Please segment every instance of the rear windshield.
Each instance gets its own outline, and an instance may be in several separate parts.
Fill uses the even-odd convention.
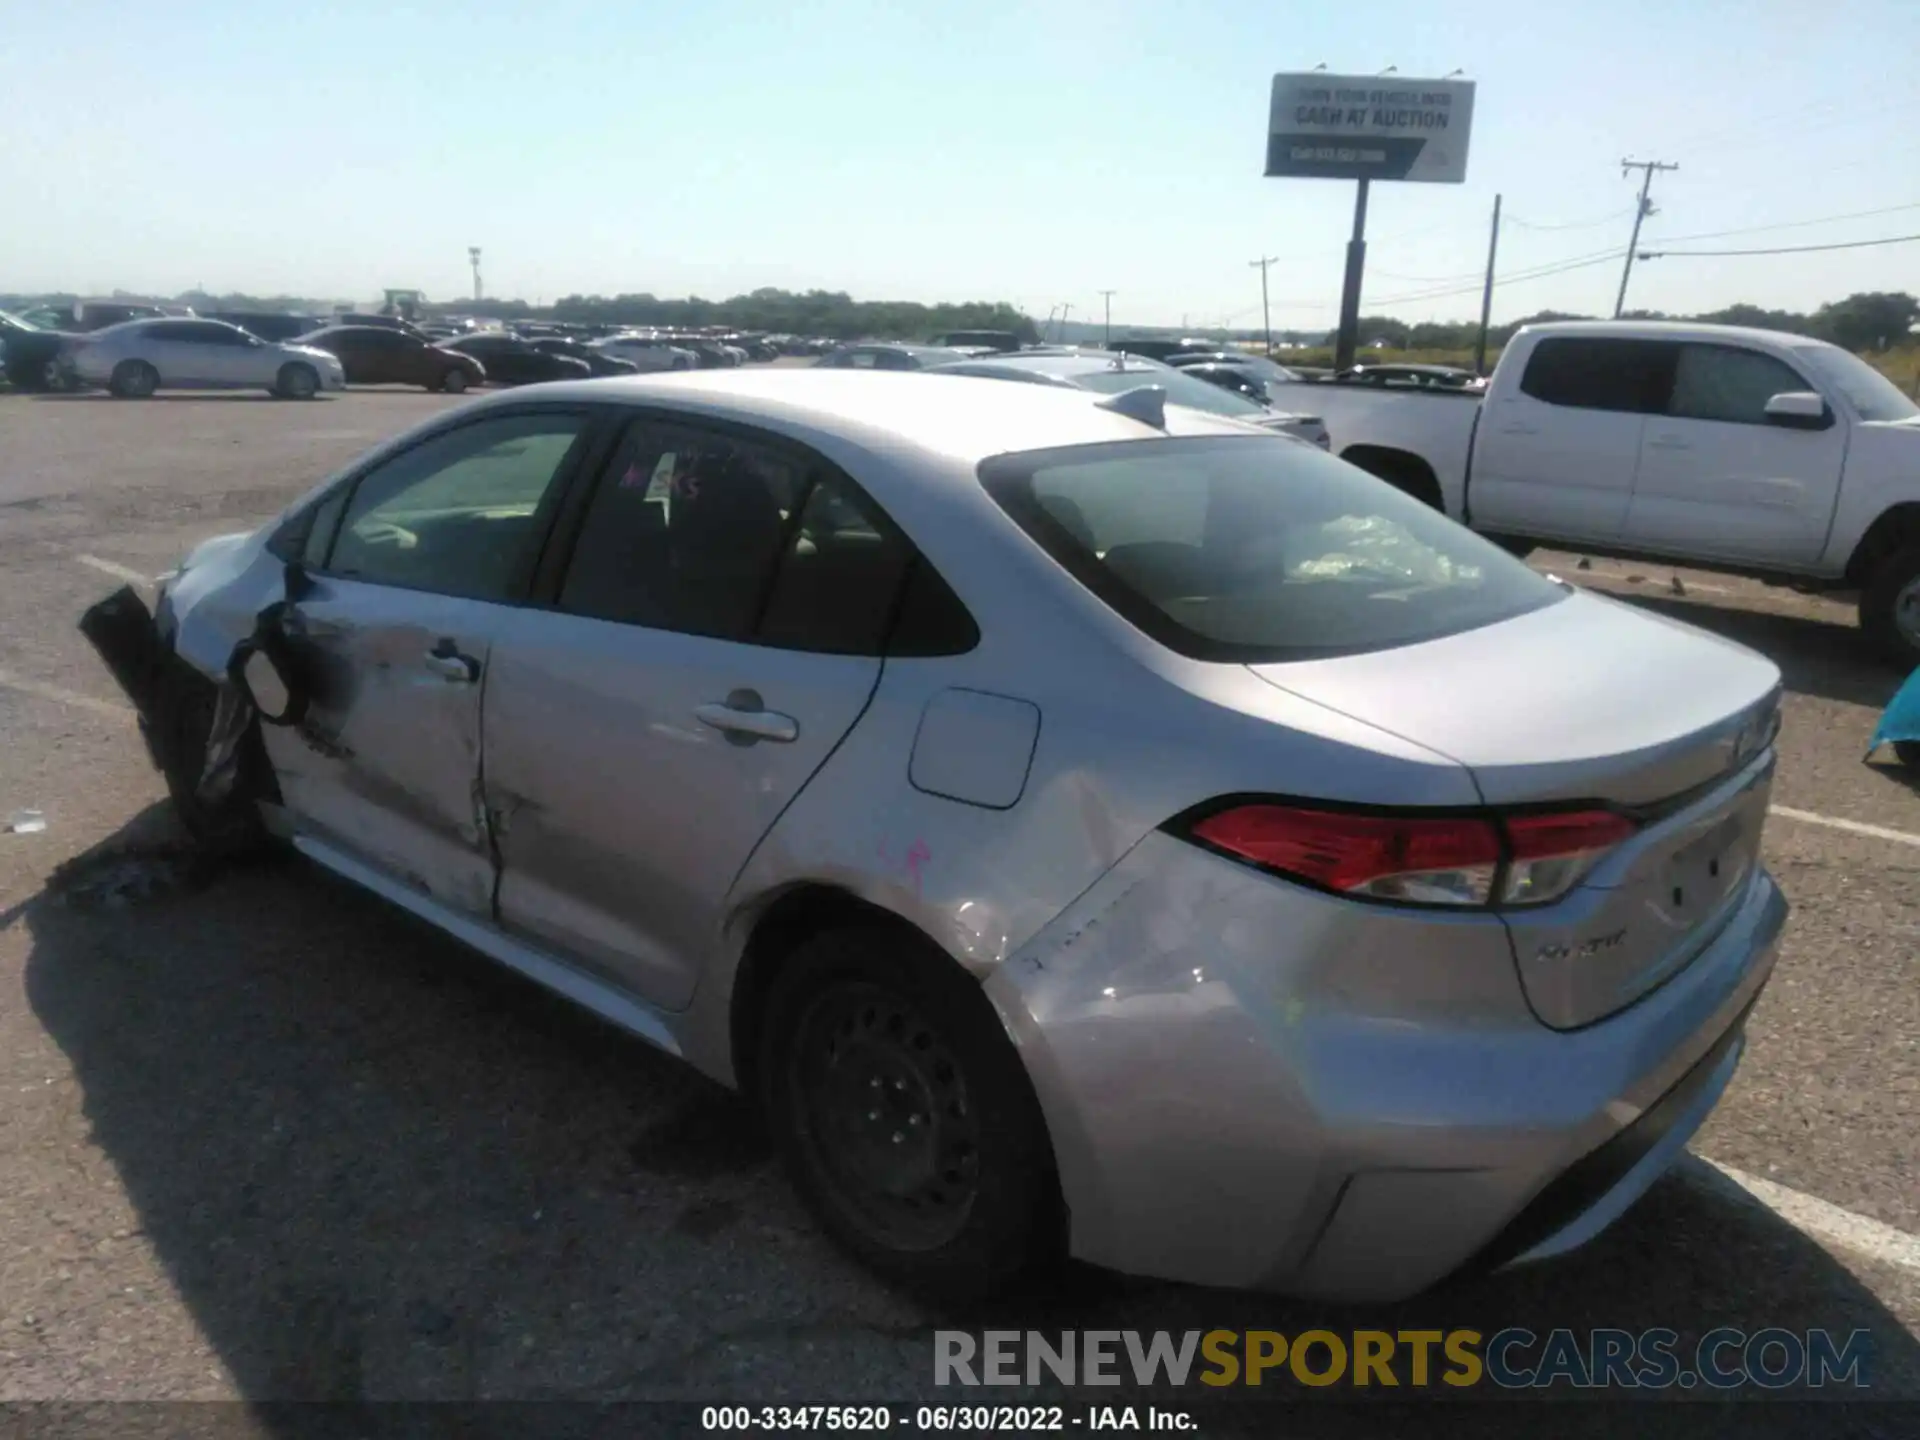
[[[1205,660],[1266,663],[1386,650],[1487,626],[1564,600],[1566,591],[1423,503],[1342,461],[1287,439],[1248,436],[1161,439],[1013,454],[983,462],[980,478],[997,503],[1053,558],[1131,624],[1178,653]]]
[[[1075,373],[1070,376],[1074,383],[1084,388],[1115,394],[1145,386],[1155,386],[1165,390],[1167,402],[1211,413],[1246,419],[1264,416],[1268,409],[1257,402],[1171,367],[1132,365],[1123,370],[1110,369]]]

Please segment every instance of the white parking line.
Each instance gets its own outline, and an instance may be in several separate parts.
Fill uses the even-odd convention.
[[[1878,826],[1775,805],[1769,807],[1769,812],[1787,819],[1822,826],[1877,839],[1920,847],[1920,835]]]
[[[0,668],[0,687],[65,705],[83,709],[118,720],[133,717],[136,713],[130,705],[103,700],[77,692],[25,678]]]
[[[1693,1157],[1699,1163],[1682,1168],[1686,1178],[1742,1202],[1763,1207],[1816,1241],[1877,1263],[1920,1274],[1920,1237],[1804,1193],[1703,1157]]]
[[[153,577],[112,561],[87,554],[75,554],[73,558],[80,563],[108,575],[136,585],[150,586],[154,583]]]

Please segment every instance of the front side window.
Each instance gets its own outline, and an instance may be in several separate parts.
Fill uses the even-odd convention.
[[[1248,436],[1153,440],[1007,455],[983,463],[980,477],[993,498],[1053,559],[1131,624],[1177,652],[1199,659],[1256,663],[1318,658],[1396,648],[1485,626],[1561,601],[1567,593],[1502,551],[1429,507],[1352,466],[1282,438]]]
[[[326,571],[340,577],[498,602],[515,598],[525,582],[538,551],[550,498],[586,423],[581,415],[526,414],[489,418],[438,435],[373,468],[358,481],[327,562]]]
[[[1689,344],[1680,347],[1668,409],[1672,417],[1753,425],[1767,424],[1765,406],[1775,394],[1807,391],[1808,382],[1781,361],[1758,352],[1728,346]]]
[[[1678,347],[1668,342],[1579,336],[1550,337],[1538,341],[1529,357],[1519,386],[1523,393],[1542,402],[1567,407],[1643,414],[1663,412]]]
[[[1864,422],[1897,422],[1920,416],[1920,406],[1884,374],[1857,356],[1836,347],[1821,345],[1803,347],[1795,351],[1796,358],[1845,397]]]

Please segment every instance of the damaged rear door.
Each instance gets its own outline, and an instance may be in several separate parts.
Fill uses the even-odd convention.
[[[327,499],[308,542],[308,583],[285,617],[285,631],[302,653],[312,692],[305,716],[296,728],[267,727],[266,739],[283,798],[298,831],[457,911],[485,918],[491,911],[495,865],[481,801],[481,702],[495,639],[523,597],[560,488],[585,444],[589,415],[580,409],[539,408],[486,414],[382,460]]]

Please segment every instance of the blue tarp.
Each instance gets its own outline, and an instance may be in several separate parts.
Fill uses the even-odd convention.
[[[1920,669],[1916,669],[1887,705],[1869,747],[1869,757],[1883,744],[1898,742],[1920,742]]]

